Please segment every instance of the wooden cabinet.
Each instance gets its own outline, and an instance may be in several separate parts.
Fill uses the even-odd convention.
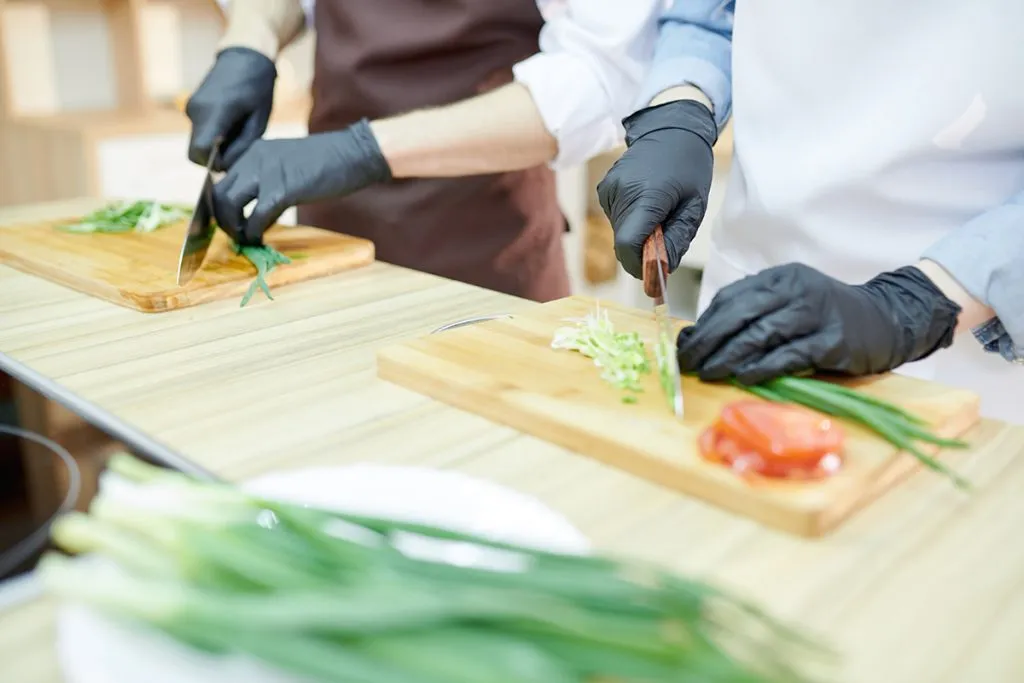
[[[0,205],[30,203],[83,196],[144,197],[193,202],[203,173],[186,159],[189,123],[181,110],[185,95],[195,87],[211,64],[224,20],[216,0],[0,0]],[[276,106],[268,136],[304,135],[314,36],[308,34],[282,53],[275,96]]]

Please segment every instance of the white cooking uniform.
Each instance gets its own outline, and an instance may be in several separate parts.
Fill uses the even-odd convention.
[[[878,273],[928,258],[939,263],[998,315],[982,331],[959,335],[953,346],[898,371],[980,392],[984,415],[1024,424],[1024,116],[1024,3],[1019,0],[904,0],[821,0],[755,1],[678,0],[663,18],[654,64],[638,101],[642,106],[666,87],[688,83],[700,87],[711,98],[719,126],[733,117],[735,156],[722,210],[712,226],[711,249],[700,294],[700,312],[724,285],[772,266],[798,260],[848,283],[862,283]]]

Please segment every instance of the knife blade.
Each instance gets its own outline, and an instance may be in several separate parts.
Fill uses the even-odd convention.
[[[219,151],[219,140],[214,142],[206,168],[205,176],[198,201],[195,206],[182,246],[179,258],[177,274],[177,286],[183,286],[189,282],[200,269],[216,231],[216,227],[213,221],[214,216],[212,195],[213,183],[212,167]]]
[[[676,346],[668,320],[668,307],[665,301],[667,291],[666,282],[669,267],[662,226],[658,225],[645,242],[643,250],[643,284],[645,294],[653,299],[654,314],[659,330],[658,344],[656,346],[656,355],[661,384],[670,402],[674,415],[678,418],[684,417],[684,402]]]

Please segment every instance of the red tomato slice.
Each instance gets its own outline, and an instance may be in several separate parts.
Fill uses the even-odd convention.
[[[702,456],[711,461],[725,465],[740,474],[751,474],[774,478],[803,479],[824,477],[836,471],[842,465],[841,450],[844,438],[841,430],[828,419],[826,428],[814,427],[822,420],[817,414],[801,408],[778,404],[764,403],[771,411],[764,411],[757,401],[743,401],[728,406],[718,421],[701,434],[699,444]],[[767,432],[760,432],[753,427],[763,427]]]
[[[719,419],[719,426],[722,431],[740,444],[769,456],[802,458],[819,457],[824,453],[841,451],[845,437],[843,430],[829,417],[800,406],[774,403],[760,400],[742,400],[727,405],[723,410]]]

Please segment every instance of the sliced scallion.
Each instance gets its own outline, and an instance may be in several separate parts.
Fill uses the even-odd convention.
[[[80,233],[106,233],[151,232],[186,219],[192,211],[187,207],[148,200],[137,200],[112,203],[85,216],[76,223],[58,225],[57,229],[67,232]]]
[[[643,340],[637,332],[616,332],[606,311],[600,309],[579,319],[569,320],[575,324],[557,329],[551,347],[575,351],[593,360],[594,364],[601,369],[601,378],[625,393],[622,400],[627,403],[635,402],[637,393],[642,392],[641,377],[651,371],[649,360]]]

